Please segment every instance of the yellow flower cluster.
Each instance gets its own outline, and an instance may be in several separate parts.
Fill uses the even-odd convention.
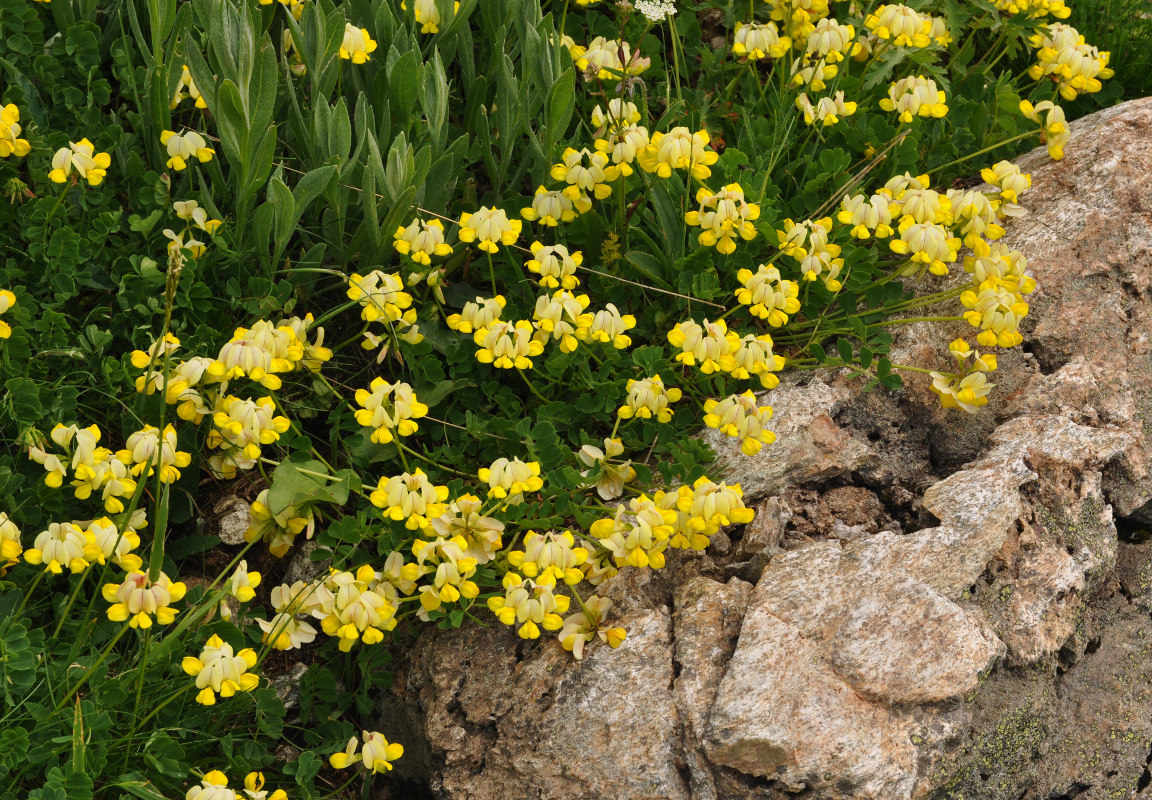
[[[747,269],[741,269],[737,274],[737,280],[742,284],[740,289],[735,290],[735,295],[740,303],[749,307],[749,312],[754,316],[764,320],[772,327],[780,327],[787,323],[790,315],[797,313],[800,309],[799,294],[799,286],[795,281],[783,280],[777,267],[760,264],[755,273]]]
[[[261,446],[274,443],[291,425],[285,416],[277,416],[274,400],[269,395],[255,400],[226,395],[218,398],[212,416],[213,429],[209,431],[206,444],[211,449],[219,449],[209,460],[209,467],[216,476],[228,479],[234,478],[238,470],[248,470],[254,467],[261,455]]]
[[[711,176],[710,166],[716,163],[720,157],[715,151],[707,148],[711,141],[708,133],[704,130],[693,132],[686,127],[675,127],[666,133],[656,132],[652,134],[650,142],[647,147],[637,152],[636,161],[647,173],[655,173],[658,177],[667,178],[671,177],[673,170],[687,170],[693,179],[703,181]]]
[[[146,424],[143,429],[129,435],[124,449],[117,452],[116,457],[125,464],[130,466],[130,473],[137,478],[151,476],[158,467],[160,481],[164,483],[172,483],[180,478],[180,469],[188,466],[191,462],[191,454],[177,450],[177,436],[174,426],[167,424],[162,432],[153,426]]]
[[[370,37],[368,30],[354,26],[350,23],[346,23],[345,30],[338,52],[339,58],[349,60],[354,64],[362,64],[370,60],[371,55],[377,48],[377,42]]]
[[[106,613],[110,621],[121,622],[127,620],[132,628],[151,628],[154,616],[156,624],[171,624],[177,612],[170,604],[183,598],[186,588],[184,583],[172,581],[161,571],[155,581],[151,580],[146,572],[132,571],[126,575],[123,582],[105,584],[102,589],[102,597],[111,604]]]
[[[682,396],[681,390],[674,387],[666,387],[660,375],[656,375],[638,380],[629,379],[626,385],[627,398],[624,404],[619,407],[617,414],[622,420],[637,417],[644,419],[656,418],[659,423],[666,423],[670,421],[673,413],[670,404],[679,401]]]
[[[270,597],[275,615],[269,620],[257,619],[257,623],[263,632],[262,641],[282,651],[299,648],[315,639],[317,631],[307,620],[318,604],[315,593],[320,584],[316,582],[307,584],[302,581],[298,581],[291,585],[282,585],[272,589]]]
[[[417,312],[412,306],[412,296],[404,290],[404,283],[399,275],[386,273],[380,270],[374,270],[366,275],[352,274],[348,279],[347,296],[361,305],[361,317],[368,323],[379,322],[383,329],[380,335],[366,328],[361,346],[367,350],[378,349],[377,363],[383,360],[394,342],[402,340],[410,344],[416,344],[423,340],[417,321]],[[403,252],[399,238],[395,244],[397,251]],[[411,250],[414,260],[425,263],[422,259],[416,258],[417,251]],[[421,246],[430,246],[430,241],[416,242]],[[433,254],[440,254],[435,245],[431,244]],[[436,225],[427,230],[436,231]],[[426,258],[428,251],[421,251]]]
[[[431,256],[445,256],[453,253],[453,248],[445,242],[444,227],[440,219],[423,220],[415,219],[407,226],[399,226],[394,234],[394,248],[398,253],[409,256],[413,262],[427,266],[431,265]]]
[[[22,129],[19,123],[20,116],[18,107],[13,104],[8,104],[0,108],[0,158],[6,158],[10,156],[25,157],[30,151],[30,144],[26,139],[20,138]]]
[[[178,234],[170,229],[163,229],[164,236],[170,240],[168,247],[169,253],[185,249],[189,250],[194,258],[199,258],[206,249],[206,244],[192,237],[194,228],[204,232],[213,237],[222,224],[222,220],[210,219],[207,210],[203,208],[194,200],[173,202],[173,208],[179,219],[186,221],[185,229]],[[185,242],[185,236],[191,237]]]
[[[997,367],[996,357],[991,354],[981,355],[971,349],[963,339],[957,339],[949,345],[949,350],[957,359],[961,366],[965,366],[968,357],[974,357],[971,365],[959,374],[945,374],[938,372],[931,372],[932,379],[931,390],[939,396],[943,408],[957,407],[969,413],[976,413],[979,408],[987,404],[987,395],[995,384],[987,382],[987,373],[994,371]]]
[[[599,80],[618,80],[625,75],[636,76],[647,70],[651,62],[649,58],[642,58],[638,52],[633,52],[628,42],[597,36],[585,47],[573,44],[568,50],[578,70],[594,75]]]
[[[22,552],[26,562],[35,565],[43,565],[45,570],[54,574],[61,574],[65,568],[74,574],[82,572],[93,564],[113,563],[128,571],[138,570],[142,563],[140,557],[131,552],[140,546],[140,538],[136,529],[145,525],[146,521],[143,511],[138,511],[121,531],[107,516],[93,520],[49,524],[48,528],[37,535],[31,548],[21,551],[20,531],[5,514],[0,521],[0,557],[5,561],[5,567],[15,565]]]
[[[265,781],[263,774],[258,772],[249,773],[245,778],[243,784],[244,788],[240,793],[228,787],[227,775],[218,770],[212,770],[203,775],[200,784],[192,786],[186,793],[185,800],[287,800],[287,794],[281,789],[270,793],[264,789]]]
[[[763,444],[771,444],[775,439],[775,434],[766,428],[767,423],[771,418],[773,409],[769,406],[758,406],[756,398],[750,390],[740,394],[734,394],[721,400],[709,399],[705,402],[705,414],[703,421],[709,427],[720,430],[725,434],[740,440],[741,450],[745,455],[752,456],[759,452]]]
[[[845,261],[840,256],[842,247],[827,240],[833,224],[831,218],[826,217],[818,220],[805,220],[797,223],[790,219],[785,219],[782,230],[777,230],[779,246],[782,253],[797,262],[804,280],[812,281],[821,278],[829,291],[838,291],[842,285],[838,278]]]
[[[295,542],[295,538],[301,533],[305,534],[306,539],[311,539],[315,530],[314,509],[309,505],[298,506],[291,504],[275,512],[268,505],[268,489],[263,489],[250,506],[251,522],[244,535],[246,542],[262,540],[266,543],[272,555],[279,558],[284,556]]]
[[[760,217],[760,205],[746,202],[743,189],[737,182],[723,187],[722,191],[715,193],[703,186],[695,196],[700,208],[686,213],[684,218],[687,225],[703,228],[697,239],[702,246],[713,246],[722,254],[730,254],[736,250],[734,236],[750,241],[756,236],[756,229],[752,222]]]
[[[74,172],[77,177],[72,180],[87,180],[90,186],[96,186],[103,182],[111,163],[110,155],[106,153],[96,153],[94,145],[86,138],[82,138],[78,143],[69,142],[69,147],[59,149],[52,158],[52,169],[49,174],[49,179],[56,183],[65,183]]]
[[[781,24],[782,28],[791,39],[802,41],[815,29],[815,22],[828,16],[829,12],[828,0],[768,0],[771,19]]]
[[[321,628],[326,635],[339,639],[339,650],[347,653],[359,640],[366,645],[376,644],[383,640],[384,632],[394,629],[397,597],[395,587],[369,566],[365,564],[355,572],[333,570],[315,589],[315,605],[311,610],[312,616],[320,620]]]
[[[857,103],[844,101],[844,91],[838,91],[834,96],[819,98],[814,106],[805,93],[799,94],[795,102],[796,107],[802,113],[805,124],[811,125],[818,121],[824,126],[830,126],[836,124],[843,117],[849,116],[855,113],[857,109]]]
[[[948,111],[945,93],[937,87],[932,79],[919,75],[901,78],[889,86],[888,96],[880,101],[880,107],[885,111],[898,112],[900,123],[911,123],[916,116],[938,118],[944,117]]]
[[[403,746],[398,743],[389,743],[382,733],[362,731],[363,748],[355,736],[350,739],[344,751],[332,755],[328,760],[333,769],[344,769],[358,761],[372,774],[391,771],[392,762],[402,757],[404,752]]]
[[[776,23],[771,21],[765,24],[737,22],[732,50],[733,54],[754,61],[769,58],[779,58],[785,55],[791,47],[791,39],[787,36],[780,36]]]
[[[488,598],[487,606],[504,625],[517,626],[518,637],[525,639],[534,639],[540,637],[541,629],[558,632],[564,624],[561,615],[567,612],[570,602],[569,596],[553,593],[556,588],[554,579],[551,583],[546,581],[529,579],[510,571],[505,574],[502,583],[505,595]]]
[[[361,426],[373,429],[371,440],[379,444],[389,444],[396,436],[405,437],[417,432],[419,426],[416,420],[427,415],[428,406],[420,402],[409,384],[399,381],[390,384],[378,376],[369,385],[370,390],[358,389],[355,394],[355,402],[362,407],[355,412],[355,419]]]
[[[1024,14],[1030,17],[1038,18],[1050,15],[1060,19],[1067,19],[1071,14],[1071,9],[1065,4],[1064,0],[995,0],[994,4],[997,9],[1012,14]]]
[[[187,168],[189,162],[194,158],[201,163],[206,163],[214,157],[215,153],[214,149],[207,146],[207,142],[201,134],[193,130],[186,130],[178,135],[175,131],[163,130],[160,139],[162,146],[166,147],[169,158],[166,164],[170,169],[181,171]]]
[[[1050,101],[1044,101],[1034,105],[1028,101],[1024,100],[1020,104],[1021,113],[1030,120],[1041,126],[1041,139],[1046,145],[1049,156],[1054,160],[1061,160],[1063,156],[1063,148],[1070,137],[1070,131],[1068,127],[1063,109]]]
[[[403,521],[408,530],[427,530],[430,524],[427,517],[437,517],[443,514],[449,491],[446,486],[433,485],[422,470],[418,468],[411,474],[405,472],[398,476],[380,477],[376,490],[370,493],[369,500],[376,507],[382,509],[385,517],[394,521]]]
[[[882,4],[865,18],[865,27],[879,38],[899,47],[924,48],[934,43],[945,46],[952,41],[943,19],[922,14],[907,6],[899,4]]]
[[[590,526],[589,533],[601,547],[596,559],[585,566],[586,579],[595,585],[624,566],[664,568],[665,556],[677,517],[675,510],[660,507],[652,498],[642,494],[629,500],[628,504],[618,506],[614,517],[598,519]]]
[[[627,637],[626,629],[619,627],[607,628],[605,622],[613,604],[609,598],[603,598],[592,594],[583,604],[580,611],[564,619],[562,627],[558,635],[563,648],[572,652],[577,661],[582,659],[584,647],[596,637],[613,648],[619,647]]]
[[[581,472],[581,476],[595,489],[602,500],[613,500],[623,495],[626,483],[636,478],[636,472],[630,461],[614,462],[610,460],[624,453],[624,448],[620,439],[604,438],[604,449],[591,445],[585,445],[576,454],[578,459],[590,469]],[[679,397],[679,391],[674,389],[668,393],[675,392]]]
[[[434,34],[439,32],[442,19],[436,0],[413,0],[413,10],[415,21],[421,25],[420,32],[427,34]],[[457,0],[454,4],[454,11],[459,12],[460,2]],[[407,10],[406,2],[401,2],[401,8]]]
[[[51,440],[63,450],[64,461],[60,456],[45,449],[47,442],[29,445],[28,452],[29,458],[43,466],[46,471],[45,484],[54,488],[61,487],[71,466],[73,478],[71,483],[76,499],[85,500],[94,496],[99,498],[108,513],[121,513],[124,509],[123,499],[131,497],[136,488],[136,483],[125,461],[110,449],[100,446],[101,432],[95,424],[86,428],[57,424],[50,434]],[[173,447],[171,456],[175,465],[176,455]]]
[[[253,649],[246,648],[237,652],[217,635],[212,635],[198,657],[186,656],[181,665],[184,672],[195,678],[195,687],[200,690],[196,696],[196,702],[205,705],[215,705],[217,695],[224,698],[232,697],[238,692],[250,692],[259,685],[259,677],[250,671],[257,665],[257,655]]]
[[[0,289],[0,315],[2,315],[12,308],[16,303],[16,299],[15,295],[12,291],[5,289]],[[0,319],[0,339],[5,339],[10,338],[12,331],[11,326],[6,322]]]
[[[654,497],[655,504],[663,509],[675,512],[676,518],[673,523],[669,546],[674,549],[689,549],[699,551],[706,549],[712,536],[725,526],[751,522],[754,517],[754,511],[743,504],[743,493],[739,484],[728,485],[714,482],[702,475],[692,486],[682,485],[672,492],[658,491]]]
[[[1115,72],[1108,67],[1110,53],[1098,51],[1096,47],[1085,43],[1084,37],[1073,27],[1060,23],[1050,23],[1032,35],[1028,43],[1036,50],[1038,63],[1029,68],[1028,75],[1035,81],[1050,76],[1055,82],[1060,94],[1065,100],[1072,101],[1081,93],[1095,93],[1102,89],[1101,79],[1111,78]]]
[[[523,493],[539,491],[543,485],[543,480],[540,476],[540,464],[536,462],[523,462],[517,457],[510,459],[501,456],[488,467],[482,468],[478,471],[478,478],[489,485],[488,496],[502,500],[507,504],[518,504],[523,502]]]

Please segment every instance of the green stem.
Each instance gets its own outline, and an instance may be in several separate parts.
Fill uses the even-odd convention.
[[[117,634],[102,652],[96,662],[86,670],[77,683],[54,708],[50,715],[55,716],[68,702],[87,682],[108,657],[114,647],[130,628],[130,623],[126,622]]]
[[[1038,131],[1031,130],[982,149],[960,158],[929,170],[925,173],[930,175],[944,169],[964,162],[1004,146],[1028,137],[1037,135]]]

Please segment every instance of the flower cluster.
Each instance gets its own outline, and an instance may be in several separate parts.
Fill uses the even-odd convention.
[[[27,139],[20,138],[22,129],[19,123],[20,116],[18,107],[13,104],[8,104],[0,108],[0,158],[6,158],[14,155],[18,157],[26,156],[30,151],[30,145]]]
[[[377,362],[382,361],[394,343],[401,340],[414,345],[423,340],[418,324],[412,296],[404,290],[405,284],[398,274],[374,270],[366,275],[352,274],[348,279],[347,296],[361,305],[361,317],[368,323],[379,323],[383,329],[380,334],[366,328],[361,345],[365,350],[378,350]],[[398,230],[394,245],[399,252],[408,252],[417,263],[430,264],[429,253],[439,255],[444,251],[430,239],[420,237],[434,236],[434,232],[442,230],[426,222],[426,230],[409,243],[402,235],[407,229]],[[430,247],[431,251],[413,249]]]
[[[237,652],[217,635],[212,635],[198,657],[189,656],[184,658],[181,665],[184,672],[195,678],[195,687],[200,690],[196,696],[196,702],[205,705],[215,705],[217,695],[224,698],[232,697],[238,692],[250,692],[259,685],[259,677],[250,671],[256,666],[257,656],[254,650],[246,648]]]
[[[214,157],[215,153],[214,149],[207,146],[207,142],[201,134],[193,130],[186,130],[178,135],[175,131],[163,130],[160,139],[162,146],[166,147],[169,158],[166,164],[170,169],[181,171],[187,168],[189,162],[194,158],[201,163],[206,163]]]
[[[400,743],[389,743],[382,733],[362,731],[363,743],[362,749],[356,736],[350,739],[344,751],[333,754],[328,761],[334,769],[345,769],[360,760],[365,769],[372,773],[389,772],[392,768],[392,762],[402,757],[404,749]]]
[[[1029,69],[1028,76],[1037,81],[1050,77],[1055,83],[1060,94],[1065,100],[1072,101],[1081,93],[1095,93],[1102,89],[1101,80],[1114,76],[1114,71],[1108,67],[1110,53],[1098,51],[1096,47],[1085,43],[1084,37],[1073,27],[1060,23],[1051,23],[1035,32],[1030,39],[1031,46],[1037,50],[1037,63]]]
[[[111,164],[110,154],[106,153],[97,153],[94,146],[86,137],[75,143],[70,142],[68,147],[59,149],[52,158],[52,169],[49,174],[49,179],[56,183],[64,183],[75,173],[73,180],[87,180],[90,186],[96,186],[102,183]]]
[[[122,582],[105,584],[102,589],[102,597],[111,604],[107,611],[108,619],[117,622],[128,621],[132,628],[149,628],[154,624],[171,624],[177,612],[170,604],[183,598],[186,588],[184,583],[171,581],[165,573],[160,572],[154,581],[146,572],[131,571]]]
[[[192,786],[185,795],[185,800],[287,800],[287,794],[281,788],[270,793],[264,789],[265,781],[263,774],[258,772],[250,772],[243,781],[243,789],[238,792],[228,787],[228,777],[220,770],[211,770],[203,775],[200,784]]]

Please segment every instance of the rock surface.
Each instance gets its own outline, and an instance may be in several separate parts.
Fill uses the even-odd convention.
[[[704,434],[758,512],[758,519],[706,556],[672,557],[660,573],[626,570],[603,586],[630,636],[617,651],[594,642],[579,663],[549,638],[526,644],[501,625],[421,635],[381,707],[381,726],[408,749],[397,770],[444,800],[553,800],[669,798],[680,800],[1024,800],[1152,798],[1152,544],[1136,541],[1134,531],[1152,522],[1152,205],[1152,99],[1128,103],[1074,123],[1064,162],[1051,163],[1042,149],[1019,160],[1034,186],[1022,201],[1031,213],[1011,224],[1003,241],[1025,253],[1038,282],[1022,350],[1001,357],[990,407],[975,417],[942,411],[924,382],[911,379],[900,396],[869,394],[831,372],[783,382],[771,395],[778,441],[750,460],[714,431]],[[964,328],[921,322],[896,337],[893,360],[935,370],[947,363],[946,344]]]

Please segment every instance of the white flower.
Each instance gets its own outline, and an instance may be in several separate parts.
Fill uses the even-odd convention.
[[[656,23],[663,21],[676,13],[675,3],[671,0],[636,0],[634,7],[651,22]]]

